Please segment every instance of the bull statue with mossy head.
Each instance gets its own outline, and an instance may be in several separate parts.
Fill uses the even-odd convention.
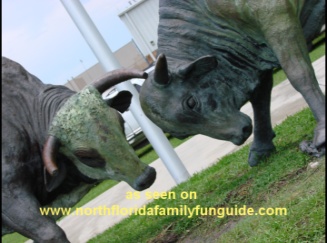
[[[126,140],[124,132],[124,122],[119,112],[125,111],[129,106],[131,99],[131,94],[126,91],[120,93],[110,102],[111,108],[102,98],[101,93],[120,82],[133,78],[146,78],[146,73],[135,70],[127,70],[123,69],[110,72],[102,78],[77,93],[62,85],[45,85],[39,79],[28,72],[19,64],[2,56],[2,230],[2,234],[10,233],[15,231],[38,242],[69,242],[63,230],[55,223],[54,218],[40,215],[40,207],[72,207],[96,184],[103,180],[110,179],[127,182],[135,190],[144,190],[152,185],[156,177],[156,171],[151,167],[142,163]]]

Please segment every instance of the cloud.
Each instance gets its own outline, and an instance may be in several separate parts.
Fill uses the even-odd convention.
[[[66,47],[64,38],[59,38],[62,36],[68,36],[69,32],[79,32],[76,30],[71,30],[75,27],[72,23],[71,26],[63,23],[71,22],[60,3],[44,5],[39,1],[29,1],[29,5],[24,1],[19,3],[15,0],[9,3],[5,0],[4,12],[8,12],[6,7],[11,10],[11,15],[4,15],[5,22],[2,34],[3,46],[3,55],[8,57],[22,64],[27,70],[43,79],[47,79],[47,73],[51,74],[56,62]],[[65,50],[67,54],[69,51]]]
[[[90,48],[60,1],[47,1],[31,0],[27,1],[15,0],[5,0],[3,3],[3,16],[2,45],[3,55],[21,63],[26,69],[46,83],[63,84],[73,77],[78,75],[85,70],[80,61],[81,59],[86,68],[90,67],[96,63],[97,61]],[[112,50],[116,50],[131,40],[131,36],[127,29],[117,15],[117,8],[122,5],[123,1],[113,0],[83,0],[82,3],[87,12]]]

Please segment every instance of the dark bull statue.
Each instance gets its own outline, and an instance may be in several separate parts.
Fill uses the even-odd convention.
[[[174,0],[159,0],[158,57],[155,69],[143,85],[140,96],[142,108],[148,117],[165,131],[179,137],[183,137],[196,134],[202,134],[215,138],[230,141],[237,145],[243,144],[252,132],[251,119],[239,110],[247,101],[251,102],[254,112],[254,140],[250,150],[249,159],[250,166],[255,166],[263,158],[276,149],[272,141],[275,135],[272,129],[270,114],[270,101],[272,86],[272,69],[281,66],[294,88],[301,93],[311,109],[317,122],[313,142],[303,144],[304,149],[317,155],[325,154],[325,97],[319,87],[308,53],[308,46],[321,30],[325,20],[325,0],[282,0],[266,1],[192,0],[188,1]]]
[[[2,225],[2,235],[15,231],[38,242],[68,242],[64,231],[50,218],[40,214],[40,207],[72,207],[87,193],[90,188],[100,181],[106,179],[123,180],[136,190],[143,190],[151,186],[155,179],[156,173],[154,169],[141,162],[126,140],[122,118],[118,111],[122,112],[128,108],[131,98],[131,94],[125,91],[120,93],[117,100],[112,100],[110,105],[118,110],[109,107],[102,99],[101,93],[117,83],[133,78],[146,78],[146,73],[133,70],[117,70],[109,73],[101,79],[88,86],[78,93],[74,92],[63,86],[45,85],[37,78],[25,70],[21,65],[3,57],[2,62]]]

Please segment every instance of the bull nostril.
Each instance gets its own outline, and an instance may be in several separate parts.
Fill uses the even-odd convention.
[[[145,169],[145,170],[142,175],[137,178],[135,188],[136,190],[140,190],[140,191],[145,189],[151,186],[154,182],[156,177],[156,173],[155,169],[149,166]]]
[[[244,126],[242,130],[243,134],[250,135],[252,132],[252,126],[248,125],[246,126]]]
[[[139,188],[143,188],[147,186],[147,184],[145,183],[140,183],[142,184],[138,184]]]

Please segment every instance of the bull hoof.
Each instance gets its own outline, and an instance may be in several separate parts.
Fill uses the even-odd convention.
[[[275,147],[271,149],[261,150],[250,150],[249,156],[248,159],[248,164],[252,167],[256,166],[264,159],[268,157],[274,152],[276,151]]]
[[[302,141],[299,146],[301,151],[305,153],[306,153],[311,156],[318,157],[318,158],[323,156],[324,154],[325,156],[325,144],[324,144],[318,148],[316,147],[312,141]]]
[[[320,148],[322,147],[325,148],[325,122],[321,123],[319,123],[316,128],[314,134],[314,138],[313,142],[315,147]]]

